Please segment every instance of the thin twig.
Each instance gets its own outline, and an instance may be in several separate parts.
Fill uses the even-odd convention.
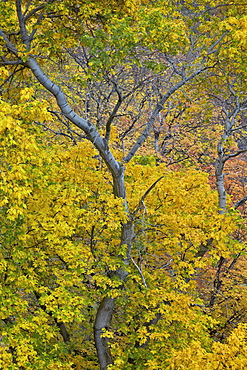
[[[140,268],[136,263],[132,257],[130,257],[132,262],[137,269],[140,274],[141,277],[144,285],[148,290],[148,287],[146,283],[145,279],[142,272]]]

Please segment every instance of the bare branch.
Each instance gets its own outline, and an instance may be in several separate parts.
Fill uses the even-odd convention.
[[[65,133],[61,131],[56,131],[53,129],[44,124],[35,121],[35,125],[36,124],[43,127],[44,129],[44,131],[48,131],[52,133],[56,136],[62,136],[67,137],[72,140],[75,145],[76,143],[76,142],[75,138],[71,135]]]
[[[162,176],[156,180],[147,190],[142,197],[139,203],[135,209],[132,213],[131,217],[132,216],[134,218],[138,212],[139,210],[143,208],[143,204],[145,199],[147,196],[156,185],[158,182],[164,178],[164,176]]]
[[[223,164],[224,163],[231,158],[235,157],[243,153],[247,152],[247,149],[242,149],[244,150],[240,150],[235,153],[227,155],[223,160]]]
[[[20,60],[16,61],[9,61],[2,57],[1,58],[5,61],[1,62],[0,60],[0,65],[5,65],[3,66],[8,65],[23,65],[25,64],[21,61]]]
[[[106,123],[106,127],[105,138],[108,143],[110,138],[111,124],[115,117],[117,112],[121,105],[123,101],[122,93],[121,92],[117,84],[115,83],[114,82],[115,91],[117,92],[118,98],[117,102],[111,114]]]
[[[17,57],[18,57],[18,52],[14,45],[12,44],[6,34],[0,29],[0,37],[2,37],[6,43],[6,48],[11,52]]]
[[[143,285],[146,287],[144,288],[148,288],[148,287],[147,285],[141,269],[136,263],[132,257],[130,257],[132,262],[138,271],[142,279]]]
[[[234,128],[230,131],[234,132],[235,131],[239,131],[246,128],[247,127],[247,123],[246,125],[239,126],[235,128]]]
[[[4,86],[8,81],[12,80],[15,74],[25,69],[25,67],[24,66],[20,67],[18,70],[16,66],[16,68],[4,81],[0,86],[0,88]],[[0,63],[1,65],[1,61]]]
[[[209,55],[216,52],[219,49],[215,50],[214,49],[222,40],[229,32],[228,30],[227,32],[223,33],[221,37],[217,40],[213,44],[208,50],[207,56],[208,55]]]
[[[136,152],[149,135],[151,129],[155,121],[155,120],[159,113],[164,107],[165,102],[178,90],[189,81],[194,78],[201,73],[210,68],[214,68],[214,64],[213,66],[207,67],[202,67],[198,69],[193,73],[189,76],[184,78],[176,84],[170,88],[167,92],[160,100],[157,104],[152,113],[151,116],[148,121],[145,128],[142,133],[139,137],[136,142],[130,150],[128,154],[123,160],[126,163],[130,161],[135,154]]]
[[[244,197],[233,205],[233,208],[237,209],[239,207],[247,201],[247,196]]]
[[[25,22],[36,13],[41,10],[45,7],[45,4],[44,4],[42,5],[41,5],[37,7],[28,13],[24,18],[24,20]]]
[[[27,30],[25,22],[25,18],[22,12],[22,1],[20,0],[16,0],[16,9],[19,22],[20,30],[22,39],[24,44],[25,44],[28,51],[30,50],[30,39]]]

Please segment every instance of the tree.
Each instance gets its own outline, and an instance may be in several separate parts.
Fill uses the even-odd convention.
[[[95,345],[101,369],[132,366],[156,369],[164,360],[169,367],[173,339],[159,352],[157,338],[174,337],[177,330],[184,334],[185,341],[197,340],[207,346],[202,337],[206,332],[208,318],[193,308],[192,277],[204,262],[197,257],[203,257],[202,248],[213,237],[212,259],[204,263],[212,263],[216,257],[231,250],[231,240],[228,236],[235,228],[233,215],[219,216],[214,208],[210,190],[203,186],[206,177],[199,173],[167,175],[167,189],[162,165],[158,169],[151,157],[145,165],[133,161],[137,151],[148,137],[154,124],[172,96],[177,97],[190,81],[197,81],[198,76],[216,68],[227,33],[224,28],[228,15],[216,7],[207,9],[207,4],[200,9],[189,3],[180,7],[174,3],[116,2],[72,3],[68,1],[19,1],[1,4],[1,14],[8,16],[9,22],[1,21],[1,57],[3,84],[13,80],[24,85],[21,73],[25,73],[34,90],[13,83],[20,97],[16,108],[11,108],[4,94],[3,108],[4,123],[6,119],[5,109],[12,118],[11,131],[25,135],[18,123],[35,120],[53,130],[52,125],[45,122],[53,120],[46,110],[48,103],[40,98],[41,91],[37,84],[53,97],[49,110],[65,122],[66,130],[63,135],[79,134],[79,145],[67,150],[59,140],[61,148],[51,145],[48,156],[39,144],[41,166],[33,160],[37,138],[31,140],[30,159],[25,169],[10,156],[22,144],[14,141],[8,127],[3,126],[4,138],[3,146],[9,148],[4,165],[8,174],[14,172],[14,177],[6,179],[6,184],[17,182],[16,197],[12,200],[7,186],[2,189],[6,200],[2,218],[11,221],[6,230],[6,247],[10,245],[10,229],[15,231],[11,243],[20,233],[23,243],[6,259],[15,262],[15,292],[18,296],[18,303],[13,305],[13,310],[20,309],[21,315],[16,320],[12,311],[7,310],[3,319],[7,329],[3,334],[8,342],[2,347],[9,366],[27,368],[28,357],[20,355],[24,347],[29,348],[36,367],[67,368],[80,357],[78,366],[94,368],[95,360],[93,353],[90,360],[94,363],[83,365],[83,355],[75,348],[70,347],[70,335],[75,321],[91,315],[97,305],[94,326]],[[84,71],[74,75],[90,88],[98,84],[108,99],[109,113],[105,113],[104,100],[98,122],[87,119],[94,114],[87,111],[82,115],[78,115],[78,96],[72,102],[65,97],[74,91],[62,78],[61,73],[52,71],[50,66],[60,65],[64,57],[70,67],[71,56]],[[150,111],[143,128],[138,124],[139,135],[131,140],[124,158],[111,142],[112,128],[118,114],[135,100],[134,119],[139,119],[141,109]],[[120,300],[128,313],[123,326],[114,329],[114,308]],[[40,333],[44,343],[50,343],[46,358],[36,355],[43,350],[37,347],[36,328],[42,322],[44,332]],[[27,258],[19,249],[28,246],[40,256],[37,267],[31,251],[29,267],[25,265]],[[115,329],[122,338],[128,334],[121,345],[111,345],[112,357],[107,344]],[[58,331],[70,352],[71,364],[63,361],[63,344],[54,342]],[[197,188],[208,196],[209,209],[200,214],[201,203]],[[171,270],[160,279],[159,257]],[[177,220],[167,225],[170,201]],[[88,140],[98,152],[108,171],[97,158],[88,145]],[[208,226],[198,221],[209,212],[212,217]],[[194,216],[184,217],[189,203],[193,204]],[[34,179],[30,189],[31,198],[25,191],[29,176]],[[29,276],[34,288],[30,292],[24,277]],[[36,212],[44,210],[44,223],[40,222]],[[78,51],[84,51],[86,64],[82,64]],[[193,323],[199,315],[201,322],[197,331]],[[123,320],[124,314],[120,310],[115,313],[119,321]],[[150,52],[155,56],[153,63],[146,63]],[[30,301],[30,308],[21,310],[22,303]],[[128,69],[132,72],[125,83],[123,77]],[[136,307],[136,299],[144,301],[140,307]],[[12,302],[13,290],[9,293],[8,282],[6,288]],[[82,163],[75,169],[78,155]],[[86,251],[81,251],[81,239],[86,247]],[[79,188],[80,181],[86,184],[84,190]],[[84,329],[77,326],[75,336]],[[146,346],[154,351],[147,355]],[[42,177],[47,178],[46,182],[39,184]],[[94,185],[102,184],[102,192]],[[228,37],[227,41],[230,45],[235,42]],[[161,62],[156,52],[157,48],[161,54]],[[215,28],[219,20],[223,27]],[[167,331],[167,324],[171,324],[171,332]],[[68,174],[63,171],[66,161]],[[69,313],[68,307],[73,307],[73,314]],[[166,248],[159,248],[163,240]],[[37,114],[40,103],[43,110]],[[44,193],[48,199],[42,203]],[[241,18],[238,25],[244,28]],[[26,317],[31,321],[27,328]],[[154,75],[159,85],[153,83]],[[160,299],[154,299],[159,291]],[[141,72],[148,73],[144,79]],[[68,121],[76,127],[71,129]],[[20,346],[16,341],[21,336]],[[83,96],[84,104],[89,100]],[[168,200],[161,195],[167,193]],[[173,201],[180,191],[180,197]]]

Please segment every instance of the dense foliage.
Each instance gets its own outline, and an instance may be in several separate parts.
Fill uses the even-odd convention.
[[[54,0],[44,1],[8,0],[0,3],[0,270],[0,330],[0,368],[4,370],[45,369],[157,370],[202,369],[245,369],[247,365],[246,314],[247,301],[246,280],[245,174],[246,128],[246,7],[237,3],[174,1],[80,1]]]

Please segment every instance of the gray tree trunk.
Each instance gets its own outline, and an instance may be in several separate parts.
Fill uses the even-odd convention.
[[[215,169],[216,183],[218,194],[219,213],[222,214],[225,212],[226,208],[226,193],[224,183],[224,173],[223,173],[225,161],[224,158],[224,148],[223,143],[225,139],[225,135],[223,135],[223,138],[219,141],[217,149],[218,155],[217,159],[216,160]]]
[[[113,183],[113,192],[116,197],[122,198],[124,203],[127,215],[129,214],[124,179],[124,167],[115,159],[110,150],[106,139],[101,137],[95,126],[75,113],[68,103],[64,94],[60,87],[51,81],[45,73],[41,69],[36,60],[31,56],[26,63],[40,83],[54,96],[61,111],[71,122],[84,131],[88,138],[99,152],[102,158],[106,164],[112,175]],[[111,320],[115,303],[115,299],[105,296],[99,306],[95,320],[94,331],[95,344],[100,365],[100,370],[106,370],[108,366],[112,361],[106,338],[102,338],[102,332],[109,327]],[[149,134],[155,120],[157,116],[162,109],[165,103],[170,97],[174,93],[189,81],[206,69],[202,66],[188,77],[184,77],[163,96],[152,113],[150,118],[147,123],[146,127],[124,160],[126,162],[130,161]],[[126,245],[126,256],[123,261],[128,265],[129,261],[130,251],[134,236],[133,225],[130,217],[128,222],[122,226],[121,239],[121,245]],[[123,268],[113,272],[123,283],[128,273]]]

